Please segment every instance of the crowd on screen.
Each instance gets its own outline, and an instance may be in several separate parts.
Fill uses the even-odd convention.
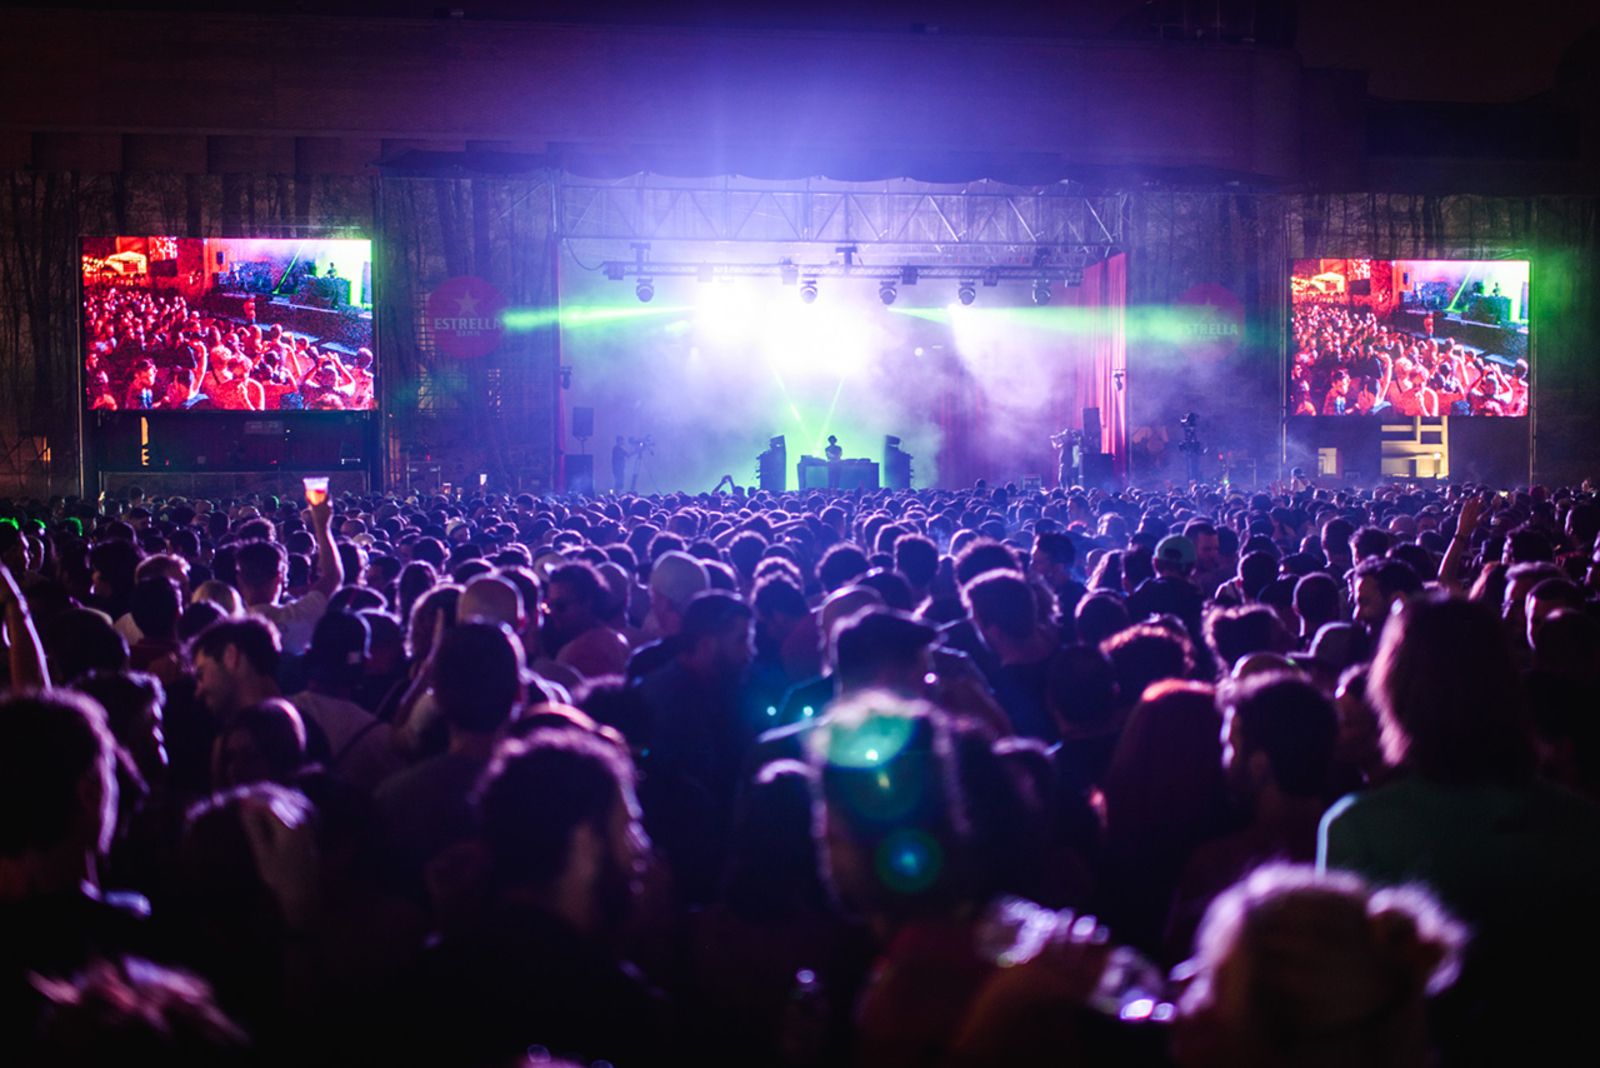
[[[330,346],[274,323],[264,327],[253,320],[253,298],[245,302],[245,321],[236,321],[194,308],[177,292],[109,285],[87,286],[84,299],[86,389],[91,410],[365,410],[374,407],[373,352],[363,346],[347,359]]]
[[[8,1064],[520,1064],[1396,1066],[1569,1063],[1584,1046],[1597,987],[1600,877],[1600,505],[1591,486],[1493,493],[1483,486],[1038,493],[981,483],[973,490],[582,498],[337,496],[307,509],[297,497],[0,500],[0,997]],[[147,321],[147,347],[167,349],[206,325],[173,303],[95,304],[114,332]],[[1343,315],[1296,325],[1378,349],[1386,334]]]
[[[1331,303],[1297,302],[1292,313],[1291,413],[1298,416],[1386,415],[1410,418],[1420,416],[1525,416],[1529,411],[1528,363],[1520,358],[1508,365],[1450,339],[1432,336],[1430,314],[1420,336],[1381,323],[1372,311]]]

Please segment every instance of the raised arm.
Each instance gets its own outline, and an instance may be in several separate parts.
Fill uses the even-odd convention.
[[[312,588],[320,591],[326,596],[330,597],[345,583],[342,559],[333,542],[331,530],[331,501],[325,500],[309,508],[316,544],[317,579]]]
[[[18,585],[5,564],[0,562],[0,626],[7,646],[11,685],[13,689],[43,689],[49,687],[49,676],[42,644]]]
[[[1459,575],[1469,547],[1472,534],[1476,528],[1482,513],[1483,505],[1481,498],[1474,494],[1463,499],[1455,532],[1440,565],[1438,581],[1446,590],[1461,591]]]
[[[355,381],[355,377],[351,370],[343,363],[336,353],[330,353],[330,358],[334,366],[337,378],[342,382],[346,384],[353,384]]]

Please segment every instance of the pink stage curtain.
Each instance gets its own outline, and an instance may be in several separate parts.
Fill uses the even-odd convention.
[[[1127,260],[1125,254],[1118,254],[1096,266],[1100,284],[1092,291],[1098,295],[1100,315],[1097,329],[1093,335],[1096,388],[1101,410],[1103,450],[1113,456],[1113,468],[1119,478],[1126,478],[1126,380],[1127,360],[1126,337],[1127,283]]]
[[[1120,255],[1086,269],[1081,286],[1056,286],[1053,307],[1069,313],[1070,321],[1037,329],[1033,335],[1037,345],[1048,346],[1051,381],[1042,385],[1040,403],[1019,414],[1014,398],[1005,398],[1004,413],[992,409],[987,391],[992,387],[972,376],[953,355],[943,369],[949,389],[940,399],[935,413],[942,434],[938,460],[938,483],[946,487],[970,486],[979,478],[1003,480],[1037,472],[1047,487],[1057,486],[1057,462],[1048,437],[1063,428],[1083,429],[1083,409],[1097,407],[1101,410],[1101,449],[1113,456],[1113,470],[1122,478],[1126,469],[1126,392],[1117,388],[1114,373],[1126,369],[1126,256]],[[991,419],[1011,419],[1004,434],[991,433]]]
[[[1075,296],[1077,306],[1085,320],[1085,330],[1073,331],[1066,351],[1067,371],[1057,381],[1053,404],[1057,427],[1083,428],[1083,409],[1096,407],[1100,410],[1101,450],[1113,456],[1113,469],[1119,477],[1126,477],[1126,413],[1125,390],[1117,386],[1119,380],[1126,386],[1126,310],[1127,270],[1125,253],[1086,268],[1082,284],[1064,291]]]

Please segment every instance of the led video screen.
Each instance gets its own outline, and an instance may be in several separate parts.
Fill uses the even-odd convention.
[[[350,411],[376,408],[371,241],[347,239],[262,239],[119,236],[81,239],[82,331],[86,403],[91,410],[250,411]]]
[[[1292,263],[1289,345],[1289,409],[1292,416],[1373,416],[1396,418],[1447,416],[1522,417],[1528,413],[1530,383],[1528,334],[1529,262],[1525,261],[1310,259]]]

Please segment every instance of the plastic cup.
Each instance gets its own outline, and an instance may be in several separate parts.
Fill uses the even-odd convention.
[[[303,478],[305,497],[307,503],[313,507],[325,503],[329,496],[329,478],[325,476],[314,476]]]

